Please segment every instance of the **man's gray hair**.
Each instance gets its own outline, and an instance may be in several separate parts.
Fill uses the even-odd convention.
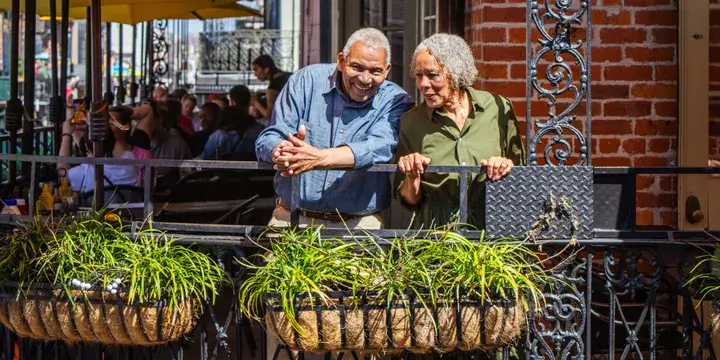
[[[474,57],[470,48],[462,37],[445,33],[437,33],[427,38],[420,43],[415,50],[412,59],[410,73],[412,77],[415,77],[415,59],[420,51],[426,51],[435,58],[444,71],[450,78],[453,89],[460,89],[472,87],[478,75]]]
[[[388,39],[384,33],[377,29],[369,27],[365,28],[362,28],[354,32],[348,39],[343,49],[343,56],[347,58],[353,44],[360,42],[371,48],[381,48],[385,50],[386,54],[386,65],[389,65],[391,60],[391,51]]]

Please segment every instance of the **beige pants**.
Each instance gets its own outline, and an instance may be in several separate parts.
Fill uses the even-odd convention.
[[[367,230],[381,229],[382,225],[382,218],[380,213],[379,213],[351,219],[344,222],[333,222],[321,220],[300,216],[298,227],[305,227],[312,225],[317,226],[322,225],[328,228],[368,229]],[[290,225],[290,211],[278,205],[273,212],[272,217],[268,225],[275,227],[284,227]],[[278,345],[277,339],[272,334],[267,333],[267,360],[271,360]],[[312,354],[308,353],[304,356],[306,360],[315,360],[323,359],[323,354]],[[287,360],[289,359],[286,351],[281,351],[277,360]],[[337,358],[337,354],[333,353],[333,359]],[[349,354],[343,358],[352,358]]]

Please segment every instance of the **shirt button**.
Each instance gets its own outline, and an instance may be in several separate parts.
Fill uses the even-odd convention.
[[[461,142],[462,140],[462,138],[460,138],[457,140]]]
[[[346,130],[341,130],[343,129],[339,130],[339,133],[343,134],[345,131]]]
[[[461,165],[464,166],[466,165],[466,162],[462,162]]]

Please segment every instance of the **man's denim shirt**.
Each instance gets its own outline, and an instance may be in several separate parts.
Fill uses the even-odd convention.
[[[306,67],[294,73],[279,95],[272,114],[270,126],[262,131],[255,144],[256,155],[259,161],[270,162],[272,149],[290,134],[296,134],[300,125],[305,125],[307,132],[306,142],[319,149],[347,146],[354,152],[356,170],[378,164],[390,162],[397,147],[399,118],[415,104],[404,90],[390,81],[383,82],[374,96],[365,103],[357,103],[348,98],[341,92],[336,64],[314,64]],[[380,172],[313,170],[300,175],[300,207],[307,210],[360,215],[369,214],[384,210],[389,206],[391,197],[389,174]],[[276,173],[274,182],[276,194],[283,200],[290,202],[291,180]]]

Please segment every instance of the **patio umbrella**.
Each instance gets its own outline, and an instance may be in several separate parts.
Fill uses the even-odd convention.
[[[164,19],[153,14],[172,13],[180,13],[186,11],[190,11],[207,8],[215,6],[221,6],[235,4],[235,0],[192,0],[188,1],[172,0],[102,0],[102,22],[113,22],[115,21],[106,17],[106,15],[116,15],[124,13],[124,18],[133,21],[139,18],[144,18],[133,23],[152,20]],[[69,0],[70,10],[69,18],[78,19],[86,19],[86,7],[90,6],[90,0]],[[41,0],[36,3],[36,14],[40,16],[50,16],[50,1]],[[0,10],[5,11],[11,11],[12,7],[12,0],[0,0]],[[258,11],[245,7],[243,7],[254,14],[244,16],[261,16]],[[56,0],[58,12],[57,17],[60,18],[61,0]],[[20,0],[20,12],[24,13],[25,2]],[[162,2],[162,6],[153,5]],[[126,24],[130,24],[130,22],[122,22]],[[143,10],[147,14],[142,14]]]
[[[212,4],[206,0],[177,1],[160,3],[148,2],[140,4],[122,5],[102,5],[102,21],[133,25],[147,21],[158,20],[191,19],[204,19],[261,16],[259,11],[237,4],[235,0],[215,0]],[[83,19],[86,12],[84,8],[70,8],[70,17],[77,19]]]

